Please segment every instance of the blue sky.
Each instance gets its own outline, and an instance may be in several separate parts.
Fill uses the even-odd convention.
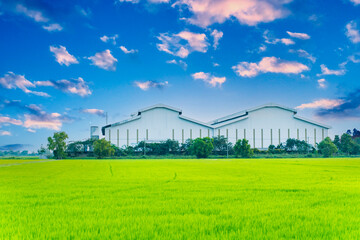
[[[71,141],[88,138],[90,125],[105,125],[104,114],[108,111],[109,123],[122,120],[138,109],[158,103],[162,103],[183,109],[184,115],[207,122],[215,118],[269,102],[281,104],[298,109],[298,114],[332,126],[331,135],[339,134],[351,128],[359,128],[360,106],[360,50],[360,0],[336,0],[332,1],[288,0],[122,0],[100,1],[0,0],[0,146],[10,144],[23,144],[29,149],[38,149],[54,131],[65,130]]]

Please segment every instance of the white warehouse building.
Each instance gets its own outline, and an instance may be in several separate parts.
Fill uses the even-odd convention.
[[[158,104],[153,106],[139,110],[137,113],[131,115],[129,119],[102,127],[102,133],[108,141],[120,147],[134,145],[141,141],[155,142],[164,141],[168,139],[176,140],[180,143],[184,143],[188,139],[195,139],[199,137],[208,137],[223,136],[227,138],[229,142],[235,143],[239,139],[247,139],[252,148],[266,149],[270,145],[277,145],[284,142],[289,138],[304,140],[310,144],[314,145],[318,143],[328,136],[329,126],[298,116],[296,110],[276,104],[268,104],[238,112],[206,123],[182,115],[182,110],[162,104]]]

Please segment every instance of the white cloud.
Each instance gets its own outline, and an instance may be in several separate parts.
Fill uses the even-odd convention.
[[[62,31],[63,29],[63,27],[57,23],[55,23],[45,26],[43,26],[43,30],[44,29],[50,32],[57,31]]]
[[[360,0],[349,0],[353,3],[354,3],[355,6],[360,4]]]
[[[287,34],[292,37],[294,38],[303,39],[301,40],[306,40],[310,39],[310,36],[308,34],[304,33],[299,33],[287,31]]]
[[[181,33],[175,34],[161,33],[157,38],[162,42],[157,44],[158,51],[163,51],[169,54],[183,58],[185,58],[191,53],[195,51],[204,53],[207,52],[208,45],[207,38],[205,34],[194,33],[189,31],[182,31]]]
[[[108,36],[104,35],[103,37],[100,37],[100,40],[106,43],[109,42],[110,42],[114,45],[116,45],[116,40],[118,37],[118,35],[116,34],[112,36]]]
[[[27,131],[32,133],[36,133],[36,130],[29,128],[28,127]]]
[[[214,43],[213,44],[214,49],[218,49],[217,48],[219,44],[219,40],[223,37],[223,32],[221,31],[219,31],[215,29],[215,30],[212,31],[211,35],[213,38]]]
[[[347,72],[346,71],[345,69],[334,70],[331,70],[326,67],[326,65],[322,64],[320,65],[322,73],[321,74],[317,74],[317,76],[328,75],[335,75],[340,76],[338,75],[343,75]]]
[[[12,135],[11,132],[7,131],[0,130],[0,136],[11,136]]]
[[[119,48],[126,54],[133,54],[138,52],[138,50],[134,49],[129,50],[124,46],[120,46]]]
[[[258,50],[259,53],[264,52],[267,50],[267,46],[263,44],[262,43]]]
[[[23,14],[32,19],[36,22],[45,23],[49,21],[49,19],[45,17],[41,11],[35,10],[30,9],[25,6],[21,4],[17,4],[16,7],[16,11]]]
[[[72,64],[76,64],[80,63],[78,61],[73,55],[69,54],[69,53],[64,46],[54,47],[56,46],[50,46],[50,51],[53,52],[57,62],[61,65],[65,65],[68,66]]]
[[[288,11],[283,8],[283,5],[292,1],[290,0],[241,0],[243,1],[235,0],[179,0],[172,6],[186,6],[193,15],[191,18],[187,19],[188,22],[202,27],[206,27],[215,23],[222,23],[231,18],[237,19],[241,23],[247,25],[254,26],[260,23],[264,23],[271,22],[277,19],[282,18],[288,15]]]
[[[355,44],[360,42],[360,34],[358,29],[357,28],[357,23],[354,21],[350,21],[346,26],[346,35],[350,40],[351,42]]]
[[[345,101],[338,99],[321,99],[310,103],[306,103],[302,104],[301,105],[296,107],[298,109],[317,109],[315,108],[330,109],[336,107],[342,104]]]
[[[308,59],[313,63],[317,62],[316,61],[316,58],[314,57],[306,51],[302,49],[295,50],[291,49],[288,51],[291,53],[297,53],[298,56],[301,57]]]
[[[28,128],[35,129],[45,128],[55,130],[60,130],[62,125],[62,122],[58,113],[50,113],[52,114],[40,115],[41,116],[30,114],[26,114],[24,115],[25,119],[24,123],[24,127]]]
[[[112,55],[109,49],[106,50],[95,54],[94,56],[88,57],[88,59],[92,61],[92,65],[98,66],[100,68],[107,70],[112,70],[112,71],[116,70],[116,63],[118,60],[112,56]]]
[[[141,90],[146,91],[150,89],[151,88],[163,89],[164,87],[168,86],[168,81],[162,82],[151,81],[147,81],[143,82],[135,81],[134,83],[137,88],[138,86]]]
[[[179,65],[181,67],[185,70],[186,70],[188,65],[187,64],[187,63],[181,60],[178,60],[178,61],[174,59],[172,60],[166,61],[166,63],[171,64]]]
[[[66,80],[66,79],[54,81],[38,81],[34,83],[38,86],[51,87],[53,87],[62,91],[65,92],[78,95],[84,97],[92,94],[92,92],[89,88],[87,84],[83,79],[83,78],[80,77],[76,79]]]
[[[265,30],[263,36],[265,40],[265,43],[272,44],[283,43],[281,44],[288,45],[294,45],[295,43],[292,39],[286,38],[274,38],[269,36],[269,31],[267,30]]]
[[[3,124],[9,124],[18,125],[22,125],[22,121],[20,120],[14,119],[9,117],[1,116],[0,114],[0,125]]]
[[[275,73],[294,74],[298,74],[304,71],[308,71],[309,69],[307,66],[301,63],[293,61],[287,61],[274,57],[264,57],[259,63],[241,62],[237,65],[231,68],[236,72],[238,76],[247,77],[254,77],[261,73]]]
[[[96,115],[103,117],[105,115],[104,110],[98,109],[83,109],[79,110],[83,113],[86,113]]]
[[[24,75],[18,75],[12,72],[8,72],[8,73],[3,76],[5,77],[0,78],[0,86],[1,86],[7,89],[15,89],[19,88],[20,89],[24,92],[28,94],[33,94],[38,96],[49,97],[51,96],[46,93],[29,90],[29,88],[34,88],[36,87],[33,83],[26,79]]]
[[[319,88],[322,88],[323,89],[327,87],[327,83],[325,79],[323,78],[318,80],[317,80]]]
[[[217,87],[215,86],[221,87],[224,82],[226,82],[226,77],[216,77],[210,74],[211,73],[198,72],[193,74],[192,75],[193,79],[197,80],[201,80],[208,84],[212,87]]]

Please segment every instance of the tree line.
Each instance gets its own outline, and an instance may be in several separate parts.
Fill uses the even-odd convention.
[[[69,136],[64,132],[60,132],[54,133],[53,137],[49,137],[47,147],[53,154],[54,158],[61,159],[68,157],[75,157],[84,154],[98,158],[112,157],[143,156],[149,155],[152,156],[181,155],[188,156],[195,156],[198,158],[206,158],[211,155],[224,156],[232,156],[246,158],[250,158],[257,154],[307,154],[320,154],[325,157],[329,157],[335,154],[350,155],[356,155],[360,154],[360,131],[356,129],[352,131],[348,131],[340,136],[336,135],[333,141],[328,137],[315,146],[310,145],[306,141],[295,139],[287,139],[287,141],[276,146],[271,144],[267,150],[260,150],[256,148],[251,148],[247,139],[240,139],[233,145],[223,136],[199,138],[193,140],[189,139],[183,144],[169,139],[165,141],[157,142],[148,142],[142,141],[134,146],[125,146],[120,148],[104,139],[79,141],[66,144],[66,140]],[[44,153],[46,149],[41,149],[38,151]]]

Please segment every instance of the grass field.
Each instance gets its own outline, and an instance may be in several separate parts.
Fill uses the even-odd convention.
[[[297,159],[267,160],[261,159],[241,160],[232,160],[68,160],[9,165],[8,161],[0,160],[0,239],[136,239],[314,239],[360,239],[360,159]]]

